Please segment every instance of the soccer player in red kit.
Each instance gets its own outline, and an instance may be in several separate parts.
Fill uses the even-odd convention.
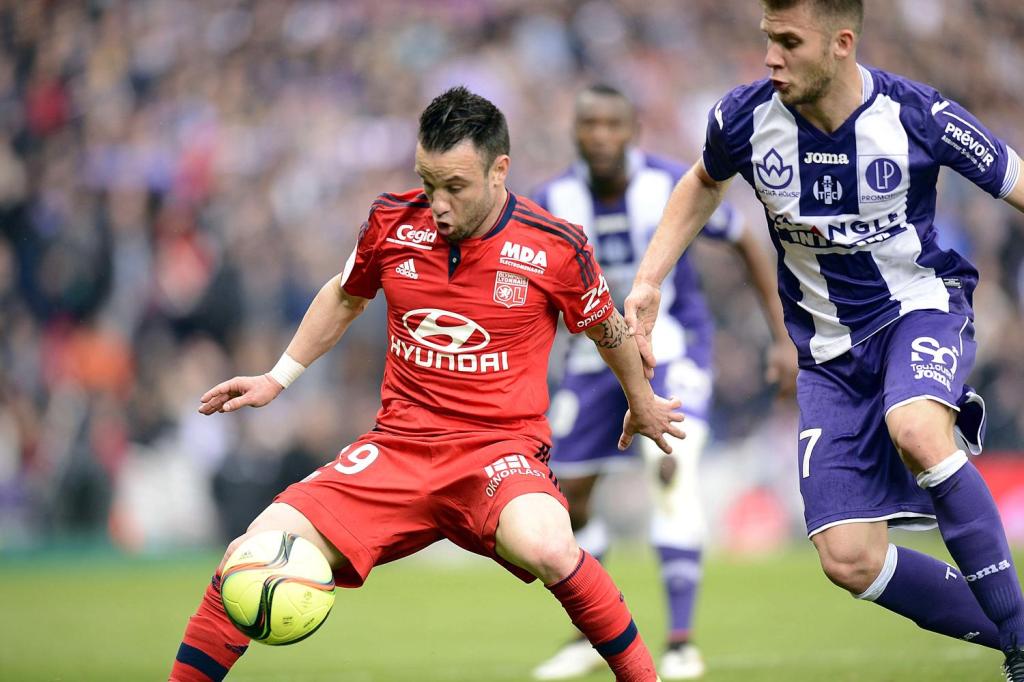
[[[507,126],[503,114],[488,101],[459,86],[435,98],[421,115],[415,166],[424,188],[400,194],[382,194],[374,203],[343,273],[331,279],[317,294],[280,362],[267,375],[232,378],[202,395],[200,413],[209,414],[268,404],[308,365],[332,347],[381,288],[388,305],[388,352],[376,425],[332,461],[282,492],[227,549],[225,558],[249,535],[272,529],[295,533],[314,543],[330,561],[338,584],[358,588],[375,565],[399,559],[444,538],[474,553],[489,556],[527,583],[539,577],[607,662],[619,681],[656,681],[654,663],[617,588],[599,563],[580,549],[574,539],[565,502],[547,466],[550,431],[544,415],[548,405],[546,370],[559,312],[570,330],[587,334],[618,377],[629,402],[619,446],[626,447],[636,433],[650,437],[668,452],[665,433],[680,437],[678,403],[655,396],[645,378],[639,353],[610,297],[604,279],[581,230],[504,188],[510,162]],[[169,679],[179,682],[221,680],[244,650],[249,640],[230,624],[219,599],[219,570],[186,630]]]

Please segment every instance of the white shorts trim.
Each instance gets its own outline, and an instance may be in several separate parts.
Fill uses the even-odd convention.
[[[940,398],[932,395],[925,394],[908,398],[892,405],[885,412],[884,418],[887,418],[888,414],[897,408],[911,403],[923,400],[931,400],[947,406],[957,412],[961,411],[959,407]]]
[[[854,523],[868,523],[880,521],[890,521],[896,519],[920,519],[916,521],[900,522],[897,527],[903,530],[921,531],[934,529],[938,526],[934,515],[911,512],[898,512],[893,514],[877,517],[855,518],[838,520],[824,525],[807,534],[808,538],[835,526]]]

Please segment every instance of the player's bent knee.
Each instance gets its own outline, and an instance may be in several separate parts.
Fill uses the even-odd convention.
[[[951,409],[940,403],[930,400],[922,400],[893,410],[888,416],[886,421],[891,439],[908,466],[916,473],[936,465],[956,449],[952,430],[954,415]]]
[[[309,541],[324,554],[332,568],[336,570],[348,564],[347,560],[316,528],[301,512],[287,504],[279,503],[272,503],[251,522],[245,533],[230,542],[220,565],[248,538],[266,530],[280,530],[300,536]]]
[[[817,549],[822,569],[831,582],[855,594],[859,594],[867,590],[882,570],[888,545],[884,522],[880,524],[853,524],[849,526],[837,526],[812,537],[812,541]],[[868,526],[862,529],[856,526]]]
[[[507,560],[527,570],[546,584],[556,582],[566,576],[574,570],[579,560],[579,548],[571,529],[568,514],[559,502],[549,495],[541,493],[532,493],[515,498],[507,504],[501,513],[495,537],[498,554]]]
[[[865,591],[873,582],[881,570],[885,555],[878,556],[868,546],[847,546],[845,547],[832,547],[824,551],[819,547],[819,557],[823,571],[832,583],[855,594],[859,594]]]

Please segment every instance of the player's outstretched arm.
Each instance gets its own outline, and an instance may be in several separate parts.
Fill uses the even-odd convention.
[[[751,231],[745,229],[734,245],[745,264],[753,282],[773,339],[772,347],[768,351],[766,374],[766,379],[769,383],[777,384],[779,393],[783,395],[795,395],[797,373],[798,369],[796,348],[789,338],[777,289],[776,276],[769,258]]]
[[[700,158],[691,169],[680,179],[669,198],[658,226],[639,267],[632,290],[624,303],[625,319],[629,335],[635,337],[648,377],[652,377],[655,361],[650,341],[650,334],[656,320],[660,299],[659,286],[674,266],[686,248],[710,218],[721,202],[729,181],[719,182],[713,179],[704,168],[703,162]]]
[[[606,321],[585,329],[586,335],[594,341],[603,359],[616,375],[625,393],[629,406],[624,420],[623,431],[619,441],[619,449],[626,449],[637,432],[651,439],[666,453],[671,453],[671,449],[664,437],[666,433],[682,439],[685,435],[676,423],[683,420],[683,415],[676,411],[682,403],[677,399],[664,399],[654,393],[644,374],[643,365],[634,341],[627,333],[624,319],[616,309]]]
[[[221,383],[207,391],[201,398],[199,412],[208,415],[218,412],[232,411],[244,406],[261,407],[272,401],[309,365],[337,343],[353,320],[367,307],[369,299],[349,295],[341,287],[341,276],[337,275],[326,283],[314,298],[280,362],[271,372],[258,376],[240,376]]]

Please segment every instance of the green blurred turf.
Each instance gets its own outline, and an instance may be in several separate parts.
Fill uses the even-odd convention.
[[[413,559],[376,569],[363,589],[340,591],[334,612],[318,634],[294,647],[272,648],[254,644],[228,679],[236,682],[253,681],[354,682],[527,680],[530,668],[557,648],[571,633],[565,615],[540,585],[524,585],[486,560],[449,564]],[[919,631],[915,626],[872,605],[856,602],[826,582],[808,545],[777,556],[749,560],[711,559],[695,627],[709,667],[708,681],[810,681],[999,680],[999,653]],[[120,682],[165,679],[185,623],[198,601],[217,556],[207,554],[160,559],[45,556],[31,560],[5,557],[0,564],[0,680],[22,682],[48,680]],[[657,654],[663,642],[663,611],[655,562],[647,549],[613,553],[610,565],[648,641]],[[612,679],[604,672],[585,678],[588,682]]]

